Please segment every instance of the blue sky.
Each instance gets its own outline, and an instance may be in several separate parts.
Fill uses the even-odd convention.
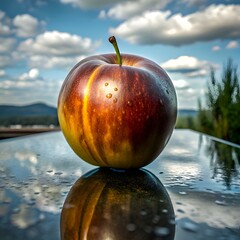
[[[36,102],[44,102],[53,106],[57,106],[58,94],[63,81],[71,68],[80,60],[87,56],[92,55],[113,52],[113,48],[108,41],[109,35],[114,35],[117,39],[121,52],[140,55],[156,62],[166,70],[175,85],[179,108],[197,108],[197,98],[203,98],[210,67],[214,67],[217,77],[221,77],[222,68],[230,57],[237,66],[240,62],[240,4],[238,0],[178,0],[132,0],[128,1],[110,0],[0,0],[0,104],[8,104],[21,105]]]

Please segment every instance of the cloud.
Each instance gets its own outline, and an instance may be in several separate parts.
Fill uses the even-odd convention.
[[[6,67],[12,64],[12,58],[10,56],[6,55],[0,55],[0,68]]]
[[[58,68],[71,68],[77,63],[84,58],[85,58],[85,56],[75,57],[59,57],[53,56],[49,57],[49,56],[38,55],[34,55],[29,57],[29,65],[32,67],[43,68],[47,69]]]
[[[5,89],[10,89],[15,90],[24,89],[32,88],[36,90],[34,91],[38,91],[40,87],[44,85],[44,82],[40,80],[32,81],[18,81],[15,79],[6,79],[8,80],[1,81],[0,84],[0,88]]]
[[[190,88],[188,87],[190,87],[188,82],[186,80],[180,79],[178,80],[174,80],[172,81],[174,86],[176,90],[185,90]]]
[[[21,60],[21,56],[16,52],[15,51],[16,46],[17,42],[16,39],[9,37],[5,37],[1,38],[0,36],[0,68],[11,66],[16,65],[14,64],[21,62],[18,60]]]
[[[31,69],[28,73],[28,74],[31,79],[35,79],[39,77],[40,74],[38,69],[36,68]]]
[[[222,4],[218,5],[211,5],[203,10],[189,14],[184,16],[180,13],[172,15],[171,11],[149,11],[145,12],[139,16],[136,16],[122,23],[118,27],[109,29],[110,34],[126,39],[129,42],[135,44],[162,44],[178,46],[183,45],[190,44],[201,41],[209,41],[217,39],[231,39],[240,37],[240,5],[225,5]]]
[[[231,41],[227,44],[226,48],[229,49],[239,48],[238,47],[238,42],[236,41]]]
[[[6,75],[5,71],[1,69],[0,70],[0,78]]]
[[[221,49],[221,47],[217,45],[216,45],[212,47],[212,51],[220,51]]]
[[[19,52],[23,53],[28,57],[29,65],[32,67],[50,68],[57,67],[67,67],[72,66],[85,56],[90,54],[100,45],[100,41],[93,41],[89,38],[83,38],[77,35],[72,35],[68,33],[55,31],[49,32],[49,31],[39,35],[35,38],[31,38],[21,42],[18,48]]]
[[[13,24],[16,28],[16,35],[20,37],[29,37],[33,36],[37,34],[39,30],[40,24],[37,19],[32,16],[28,14],[23,14],[21,15],[17,15],[13,20]]]
[[[0,38],[0,53],[8,53],[12,51],[15,45],[16,41],[14,38]]]
[[[147,10],[154,10],[161,9],[165,7],[169,1],[170,0],[161,0],[163,1],[155,0],[147,0],[149,1],[143,0],[137,0],[135,1],[131,1],[123,2],[121,1],[117,4],[108,10],[102,10],[99,15],[100,18],[105,18],[107,17],[115,19],[127,19],[134,16],[141,14]]]
[[[7,80],[0,82],[0,88],[7,89],[12,89],[27,88],[34,87],[35,91],[37,91],[38,87],[42,85],[44,83],[41,81],[30,82],[28,81],[18,81]]]
[[[4,12],[0,10],[0,35],[1,35],[5,36],[11,34],[12,30],[11,32],[10,23],[10,19],[6,16],[5,12]]]
[[[21,75],[20,74],[19,80],[24,81],[35,80],[39,78],[40,74],[39,70],[37,68],[33,68],[30,70],[28,71],[30,72],[24,73]]]
[[[47,24],[43,21],[40,21],[31,15],[27,14],[16,15],[13,19],[9,18],[4,12],[0,10],[0,35],[4,36],[9,35],[14,33],[17,37],[24,37],[22,38],[30,37],[34,36],[40,32],[45,24]]]
[[[94,42],[89,38],[83,38],[77,35],[72,35],[68,33],[64,32],[54,31],[48,31],[44,33],[39,35],[35,39],[31,38],[24,41],[19,45],[19,51],[26,52],[32,55],[33,54],[45,55],[64,56],[77,55],[88,54],[94,51],[99,44],[99,42]]]
[[[204,60],[205,61],[202,61],[192,56],[180,56],[180,57],[173,59],[171,59],[161,64],[161,68],[162,67],[166,70],[173,73],[180,73],[186,76],[187,77],[198,77],[205,76],[208,74],[210,67],[216,67],[214,64]]]
[[[63,80],[51,79],[45,79],[38,75],[36,70],[30,69],[28,72],[24,73],[19,76],[5,76],[0,82],[0,102],[3,103],[10,104],[10,103],[14,104],[18,103],[25,104],[33,102],[45,101],[47,103],[57,105],[58,94],[60,90]]]
[[[15,77],[11,76],[8,76],[5,80],[0,82],[0,87],[4,89],[14,89],[31,88],[29,87],[33,88],[37,89],[37,88],[42,86],[45,84],[46,84],[43,80],[43,79],[40,75],[40,71],[36,68],[32,68],[34,69],[31,69],[27,72],[23,73],[19,76]]]

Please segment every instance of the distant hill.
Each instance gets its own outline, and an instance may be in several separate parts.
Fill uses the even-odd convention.
[[[33,104],[21,106],[7,105],[0,105],[0,126],[6,126],[19,124],[22,125],[58,125],[57,110],[57,108],[47,105],[43,103],[35,103]],[[181,109],[179,110],[178,111],[178,117],[195,117],[197,114],[197,110],[187,109]]]
[[[178,112],[178,116],[181,117],[186,117],[190,116],[191,117],[195,117],[197,115],[198,111],[197,110],[189,109],[179,109]]]
[[[34,103],[36,104],[32,104],[23,106],[4,105],[0,105],[0,126],[7,126],[19,124],[20,125],[58,125],[57,110],[55,107],[50,106],[43,103]]]
[[[3,105],[0,105],[0,117],[4,117],[23,116],[47,116],[56,116],[57,114],[57,109],[53,107],[47,105],[43,103],[36,103],[34,104],[22,106]]]
[[[57,114],[57,109],[54,107],[47,105],[43,103],[34,103],[36,104],[32,104],[23,106],[3,105],[0,105],[0,118],[3,117],[23,116],[56,116]],[[196,116],[196,115],[198,111],[197,110],[189,109],[179,109],[178,112],[178,116]]]

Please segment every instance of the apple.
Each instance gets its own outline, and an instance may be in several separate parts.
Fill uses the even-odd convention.
[[[143,57],[127,54],[120,54],[115,37],[113,36],[108,39],[113,45],[117,54],[105,54],[87,57],[75,65],[66,77],[59,94],[58,103],[58,116],[61,129],[67,141],[74,151],[80,158],[93,165],[105,167],[120,168],[140,168],[152,162],[162,151],[168,142],[170,138],[175,125],[177,112],[177,102],[176,93],[171,80],[167,74],[159,65],[152,61]]]

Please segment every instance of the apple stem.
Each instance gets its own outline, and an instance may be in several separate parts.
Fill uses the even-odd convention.
[[[109,37],[108,41],[109,39],[109,41],[113,46],[115,50],[117,57],[117,59],[119,66],[122,66],[122,59],[118,46],[116,39],[114,36],[110,36],[112,37]]]

